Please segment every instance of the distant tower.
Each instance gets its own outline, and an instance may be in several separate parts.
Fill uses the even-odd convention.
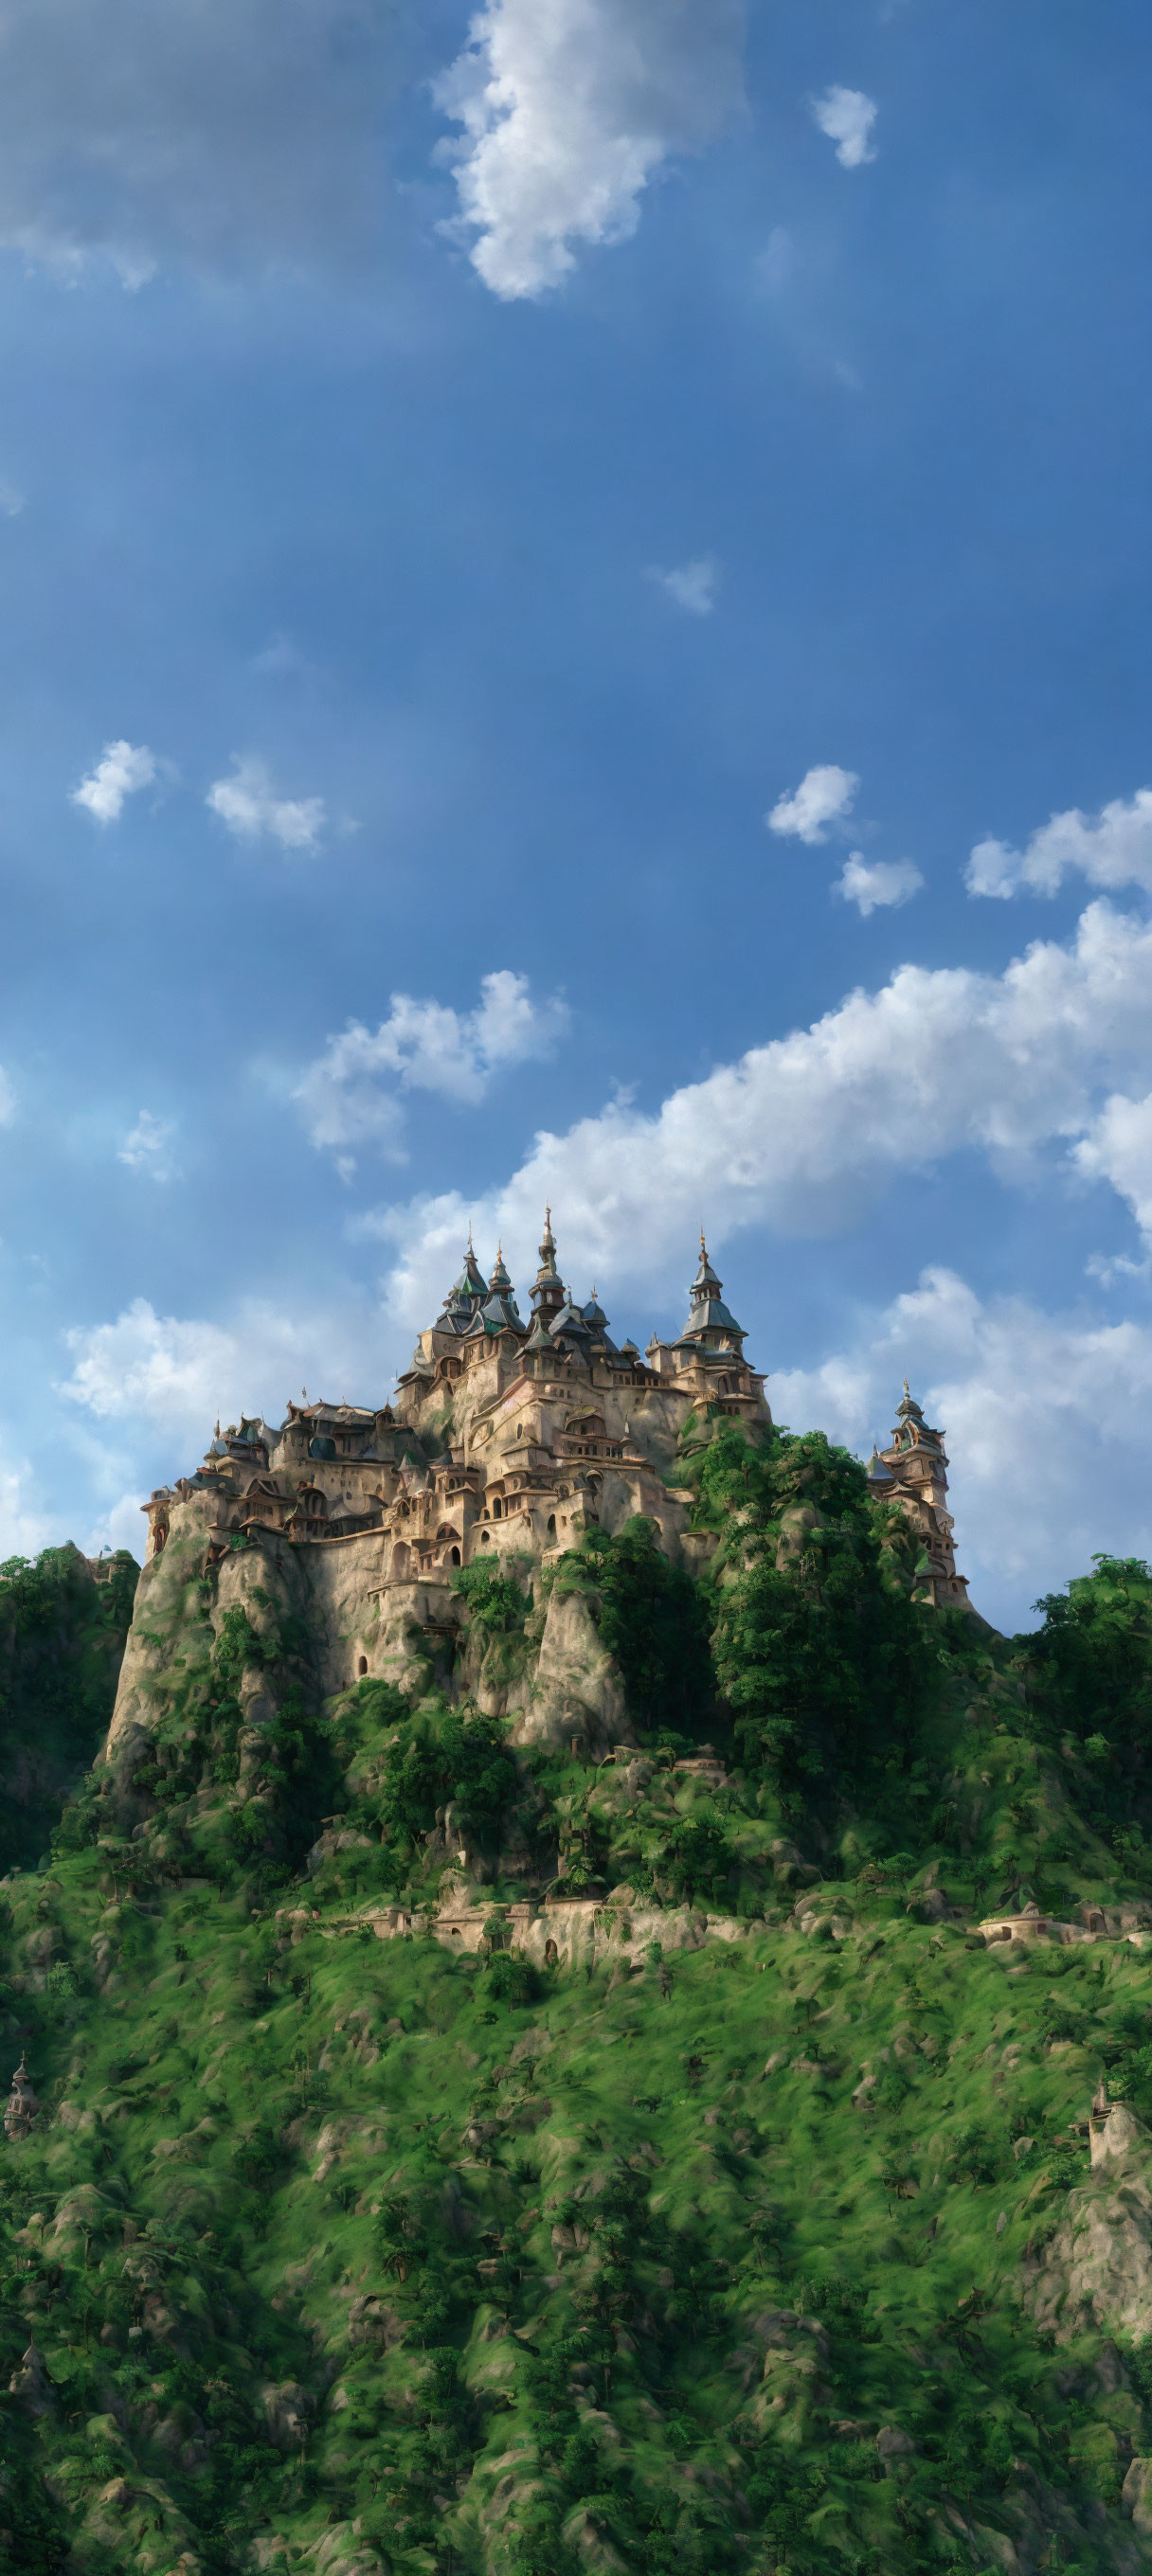
[[[967,1580],[956,1572],[953,1539],[953,1518],[947,1507],[947,1461],[942,1432],[927,1425],[920,1405],[910,1395],[906,1378],[890,1446],[882,1453],[875,1448],[867,1470],[868,1489],[874,1499],[897,1502],[922,1542],[922,1556],[914,1597],[937,1607],[968,1607]]]

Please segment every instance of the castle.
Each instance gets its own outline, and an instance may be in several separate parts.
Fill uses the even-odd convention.
[[[686,1322],[675,1340],[615,1344],[595,1292],[580,1306],[561,1281],[548,1210],[526,1319],[500,1252],[486,1283],[469,1242],[461,1271],[435,1321],[421,1333],[392,1401],[375,1410],[301,1400],[277,1431],[256,1417],[215,1435],[198,1470],[150,1498],[148,1557],[162,1553],[178,1515],[206,1534],[208,1565],[230,1552],[237,1535],[276,1534],[296,1548],[345,1551],[359,1560],[353,1588],[385,1606],[388,1594],[403,1591],[416,1618],[432,1619],[455,1570],[485,1557],[551,1562],[595,1522],[611,1533],[636,1513],[652,1519],[671,1559],[694,1566],[709,1544],[690,1529],[690,1495],[676,1476],[680,1436],[691,1417],[726,1416],[762,1433],[772,1425],[763,1379],[744,1356],[745,1333],[727,1306],[703,1239]],[[922,1595],[937,1604],[965,1601],[966,1585],[955,1572],[943,1445],[907,1392],[891,1449],[871,1459],[869,1489],[899,1501],[921,1536],[927,1561]]]

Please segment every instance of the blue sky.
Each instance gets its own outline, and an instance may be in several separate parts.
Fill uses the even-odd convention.
[[[639,1339],[679,1321],[701,1221],[780,1417],[870,1447],[908,1375],[949,1436],[959,1553],[979,1606],[1010,1628],[1101,1547],[1151,1553],[1152,775],[1145,626],[1150,573],[1147,97],[1152,35],[1135,6],[766,6],[729,0],[487,0],[475,9],[313,0],[105,0],[11,0],[0,32],[0,751],[0,1330],[0,1553],[64,1536],[139,1545],[141,1496],[194,1462],[218,1408],[279,1410],[300,1389],[377,1400],[454,1274],[466,1225],[525,1282],[547,1193],[566,1275]]]

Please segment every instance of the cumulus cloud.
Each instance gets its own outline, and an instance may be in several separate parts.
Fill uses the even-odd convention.
[[[795,792],[783,794],[765,819],[768,827],[776,835],[798,838],[810,846],[827,840],[829,824],[842,822],[850,814],[860,783],[858,775],[835,764],[820,764],[808,770]]]
[[[349,1296],[344,1304],[330,1304],[323,1312],[285,1311],[268,1300],[244,1300],[226,1322],[158,1315],[146,1298],[136,1298],[113,1322],[74,1328],[65,1336],[74,1366],[59,1392],[102,1424],[125,1426],[137,1436],[148,1434],[177,1446],[183,1458],[198,1458],[217,1414],[225,1421],[261,1411],[270,1422],[282,1420],[287,1399],[304,1385],[339,1402],[357,1390],[370,1402],[392,1375],[392,1359],[380,1356],[380,1318]],[[178,1464],[169,1462],[165,1474],[178,1473]]]
[[[1080,873],[1092,884],[1108,890],[1131,884],[1152,892],[1152,789],[1138,789],[1130,803],[1114,799],[1092,817],[1075,808],[1054,815],[1031,837],[1023,852],[996,838],[986,838],[974,847],[964,876],[969,891],[975,895],[1007,899],[1022,891],[1053,897],[1068,873]]]
[[[532,1259],[544,1200],[563,1212],[564,1260],[601,1284],[659,1282],[706,1212],[710,1242],[749,1224],[767,1223],[786,1235],[842,1231],[876,1201],[895,1173],[924,1170],[961,1149],[983,1153],[1002,1171],[1038,1150],[1086,1139],[1111,1094],[1152,1089],[1152,926],[1098,901],[1087,908],[1070,943],[1037,942],[1000,975],[904,965],[876,992],[856,991],[810,1027],[773,1040],[675,1092],[651,1116],[620,1100],[557,1135],[542,1133],[509,1181],[474,1200],[454,1194],[381,1213],[365,1221],[400,1253],[387,1285],[391,1309],[408,1324],[425,1321],[469,1214],[521,1269]]]
[[[902,906],[924,885],[923,875],[910,860],[867,863],[861,852],[852,852],[836,884],[836,891],[847,900],[855,903],[862,916],[867,917],[877,908]]]
[[[1145,1466],[1152,1437],[1152,1330],[1136,1322],[1108,1324],[1050,1314],[1025,1297],[983,1300],[954,1272],[932,1268],[881,1314],[864,1319],[853,1343],[812,1369],[774,1374],[768,1387],[775,1416],[798,1429],[816,1423],[863,1455],[888,1436],[905,1373],[930,1420],[945,1430],[958,1565],[969,1576],[972,1602],[994,1622],[1010,1629],[1029,1623],[1032,1600],[1089,1568],[1094,1549],[1152,1556],[1152,1507]]]
[[[294,800],[276,795],[266,764],[257,757],[233,755],[233,774],[212,784],[205,802],[235,836],[250,841],[271,838],[287,850],[310,852],[316,850],[327,818],[324,800],[317,796]]]
[[[357,1021],[329,1040],[322,1055],[308,1067],[294,1094],[313,1143],[329,1149],[369,1144],[395,1156],[403,1117],[396,1090],[428,1090],[461,1104],[476,1105],[497,1072],[549,1054],[570,1026],[568,1008],[558,995],[536,1003],[526,977],[505,968],[483,977],[479,1006],[465,1015],[446,1005],[401,994],[391,995],[389,1015],[373,1032]]]
[[[720,567],[715,557],[709,555],[688,561],[684,565],[666,570],[653,566],[649,575],[684,611],[697,616],[706,616],[714,610],[720,575]]]
[[[436,103],[463,134],[445,150],[456,180],[460,211],[449,230],[468,243],[472,262],[485,284],[503,299],[533,297],[559,285],[575,266],[575,246],[620,242],[636,230],[641,192],[670,155],[701,150],[720,131],[742,101],[743,0],[549,0],[488,0],[471,22],[468,44],[435,86]]]
[[[1152,1242],[1152,1095],[1134,1099],[1119,1093],[1110,1097],[1084,1137],[1073,1147],[1073,1160],[1087,1179],[1105,1181],[1127,1202],[1143,1234]]]
[[[836,158],[844,168],[853,169],[873,161],[877,154],[870,141],[878,110],[875,102],[865,93],[839,85],[832,85],[823,97],[811,101],[811,114],[820,131],[836,144]]]
[[[147,746],[134,746],[124,738],[106,745],[101,759],[95,768],[71,793],[71,801],[91,813],[98,822],[106,824],[119,819],[127,798],[152,783],[157,775],[156,758]]]
[[[131,1169],[145,1174],[158,1183],[166,1182],[176,1175],[170,1151],[174,1128],[172,1122],[161,1119],[142,1109],[135,1125],[130,1131],[118,1151],[118,1159]]]
[[[110,260],[128,286],[138,286],[159,265],[182,260],[205,270],[277,263],[294,267],[363,258],[378,247],[386,191],[379,136],[400,65],[393,8],[366,0],[164,0],[103,0],[5,0],[0,17],[0,244],[69,270],[93,256]]]

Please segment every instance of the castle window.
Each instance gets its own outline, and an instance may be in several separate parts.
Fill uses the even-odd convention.
[[[460,1550],[458,1546],[453,1546],[449,1553],[447,1561],[451,1567],[459,1567],[461,1562]]]
[[[367,1658],[361,1654],[358,1660],[358,1677],[365,1677],[368,1672],[368,1665]]]
[[[557,1522],[555,1514],[549,1514],[547,1522],[547,1534],[553,1537],[556,1535]]]

